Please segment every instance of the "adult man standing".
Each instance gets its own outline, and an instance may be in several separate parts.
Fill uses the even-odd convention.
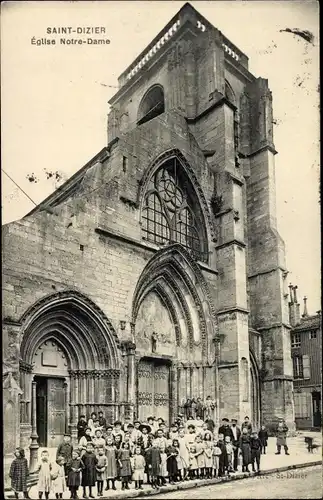
[[[228,436],[230,437],[231,441],[233,441],[233,435],[231,427],[229,425],[229,419],[227,418],[223,418],[222,421],[222,425],[219,427],[218,434],[223,434],[225,441],[225,437]]]
[[[276,431],[276,435],[277,441],[276,440],[277,451],[275,454],[277,455],[281,453],[281,448],[283,445],[285,452],[286,455],[289,455],[287,443],[287,438],[288,428],[283,418],[280,418],[278,424]]]
[[[240,429],[237,425],[237,420],[235,419],[231,419],[231,429],[233,438],[232,439],[232,443],[234,447],[233,454],[233,465],[234,471],[238,471],[238,464],[239,444],[241,432]]]

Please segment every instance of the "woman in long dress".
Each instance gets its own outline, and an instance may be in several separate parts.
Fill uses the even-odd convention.
[[[241,451],[242,459],[242,472],[249,472],[249,468],[248,467],[251,462],[251,457],[250,436],[247,427],[242,428],[242,434],[241,434],[239,443],[239,447]]]

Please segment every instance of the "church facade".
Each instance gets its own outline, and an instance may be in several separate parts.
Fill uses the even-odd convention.
[[[248,70],[248,57],[187,3],[120,77],[118,91],[111,100],[108,121],[108,145],[25,218],[3,226],[3,335],[4,453],[10,455],[18,444],[35,454],[39,446],[55,447],[67,430],[75,440],[78,415],[103,410],[108,420],[146,418],[152,413],[170,421],[181,410],[187,398],[211,396],[216,403],[216,418],[243,418],[248,414],[254,425],[271,424],[283,416],[290,427],[294,426],[293,385],[284,244],[278,233],[276,222],[272,99],[267,80],[253,76]]]

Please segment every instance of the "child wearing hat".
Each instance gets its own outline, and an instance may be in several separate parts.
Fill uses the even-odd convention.
[[[67,470],[66,465],[71,459],[72,455],[73,447],[71,443],[71,437],[70,435],[66,433],[63,438],[63,442],[59,444],[58,449],[57,447],[56,460],[59,456],[63,456],[65,463],[64,461],[65,476],[67,476]]]
[[[84,468],[84,465],[81,459],[77,450],[73,450],[72,454],[72,458],[68,464],[68,470],[67,485],[71,493],[71,499],[77,499],[77,492],[79,487],[81,483],[81,472]]]

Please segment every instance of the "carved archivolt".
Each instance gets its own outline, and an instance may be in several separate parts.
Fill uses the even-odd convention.
[[[208,351],[208,331],[203,309],[202,301],[195,283],[198,283],[208,305],[210,315],[212,319],[212,336],[214,336],[217,319],[211,294],[207,283],[198,265],[185,249],[179,244],[173,244],[162,250],[154,255],[147,264],[140,277],[135,290],[133,301],[132,321],[135,322],[138,312],[141,303],[152,283],[158,283],[159,277],[163,277],[167,283],[170,283],[175,292],[184,313],[189,334],[190,346],[192,348],[194,344],[192,317],[187,302],[183,293],[183,284],[185,289],[189,291],[190,295],[194,302],[196,311],[198,316],[202,347],[202,354],[206,359]],[[186,272],[180,262],[183,259],[190,267],[196,277],[194,284],[190,277]]]
[[[81,293],[75,290],[68,290],[49,295],[37,302],[25,312],[21,319],[22,342],[21,347],[21,356],[24,362],[32,362],[32,355],[36,346],[42,341],[52,337],[68,352],[75,367],[86,367],[88,362],[94,368],[98,363],[115,369],[119,369],[119,342],[117,334],[109,320],[97,305]]]

